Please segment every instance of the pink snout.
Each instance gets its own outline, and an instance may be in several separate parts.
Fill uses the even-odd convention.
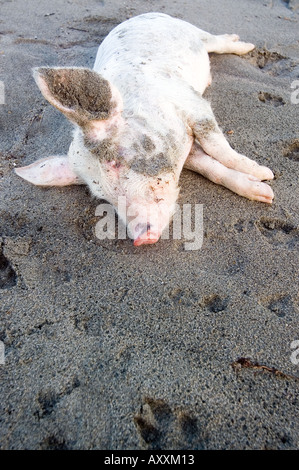
[[[160,238],[160,234],[159,233],[155,231],[151,231],[150,228],[139,235],[135,239],[133,244],[135,245],[133,246],[139,246],[147,244],[152,244],[156,243],[159,239]]]

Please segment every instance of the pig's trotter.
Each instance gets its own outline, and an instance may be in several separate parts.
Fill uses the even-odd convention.
[[[196,120],[193,125],[193,132],[195,137],[198,141],[205,152],[228,168],[236,170],[240,172],[255,176],[260,181],[273,179],[274,177],[272,171],[268,168],[259,164],[245,156],[238,153],[232,149],[219,127],[208,103],[205,103],[206,107],[205,118],[202,117]],[[202,102],[200,107],[203,107]]]
[[[265,183],[260,182],[259,179],[252,175],[244,173],[228,168],[218,161],[206,154],[196,142],[193,148],[185,163],[184,167],[197,172],[201,174],[215,183],[221,185],[242,196],[252,200],[256,200],[261,202],[272,203],[274,195],[270,186]]]

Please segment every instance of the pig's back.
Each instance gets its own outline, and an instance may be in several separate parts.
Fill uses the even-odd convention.
[[[100,46],[96,58],[94,69],[117,86],[124,96],[129,92],[133,92],[141,87],[155,88],[161,86],[174,93],[179,89],[182,94],[182,85],[191,86],[197,91],[201,93],[205,90],[210,76],[208,55],[200,37],[200,32],[196,27],[188,23],[161,13],[149,13],[132,18],[117,26],[105,39]]]

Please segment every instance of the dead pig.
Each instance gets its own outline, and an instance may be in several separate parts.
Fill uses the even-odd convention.
[[[270,169],[260,165],[232,149],[218,126],[209,103],[201,96],[211,80],[208,52],[244,54],[253,49],[254,45],[242,42],[235,34],[214,36],[184,21],[159,13],[148,13],[129,19],[112,30],[99,47],[93,70],[82,68],[56,68],[42,67],[34,70],[34,77],[44,97],[75,124],[74,136],[67,156],[54,156],[42,159],[28,166],[16,169],[17,174],[33,184],[43,186],[62,186],[74,184],[87,184],[93,195],[106,200],[117,208],[118,197],[126,197],[128,233],[136,246],[157,242],[172,216],[179,191],[178,184],[181,171],[183,167],[193,170],[249,199],[271,203],[274,196],[271,187],[262,181],[273,179],[273,174]]]

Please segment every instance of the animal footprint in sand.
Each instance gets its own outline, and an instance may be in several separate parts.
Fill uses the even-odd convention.
[[[285,246],[289,248],[293,248],[298,243],[299,239],[299,229],[291,223],[280,220],[279,219],[262,217],[257,223],[257,227],[261,233],[267,240],[270,243],[276,246]]]
[[[10,288],[16,285],[16,278],[17,278],[16,274],[9,261],[4,255],[0,245],[0,289],[4,288]]]
[[[285,148],[284,156],[289,159],[298,162],[299,160],[299,139],[295,139],[294,141],[290,143],[286,149]]]
[[[261,102],[267,104],[271,105],[275,107],[281,106],[285,104],[285,101],[281,97],[273,95],[273,94],[265,92],[259,92],[258,97]]]
[[[160,449],[167,449],[173,446],[175,442],[175,449],[191,449],[202,448],[201,441],[199,434],[197,419],[185,410],[171,410],[170,406],[162,399],[154,399],[146,396],[139,412],[134,418],[134,422],[140,436],[147,449],[155,450]]]

